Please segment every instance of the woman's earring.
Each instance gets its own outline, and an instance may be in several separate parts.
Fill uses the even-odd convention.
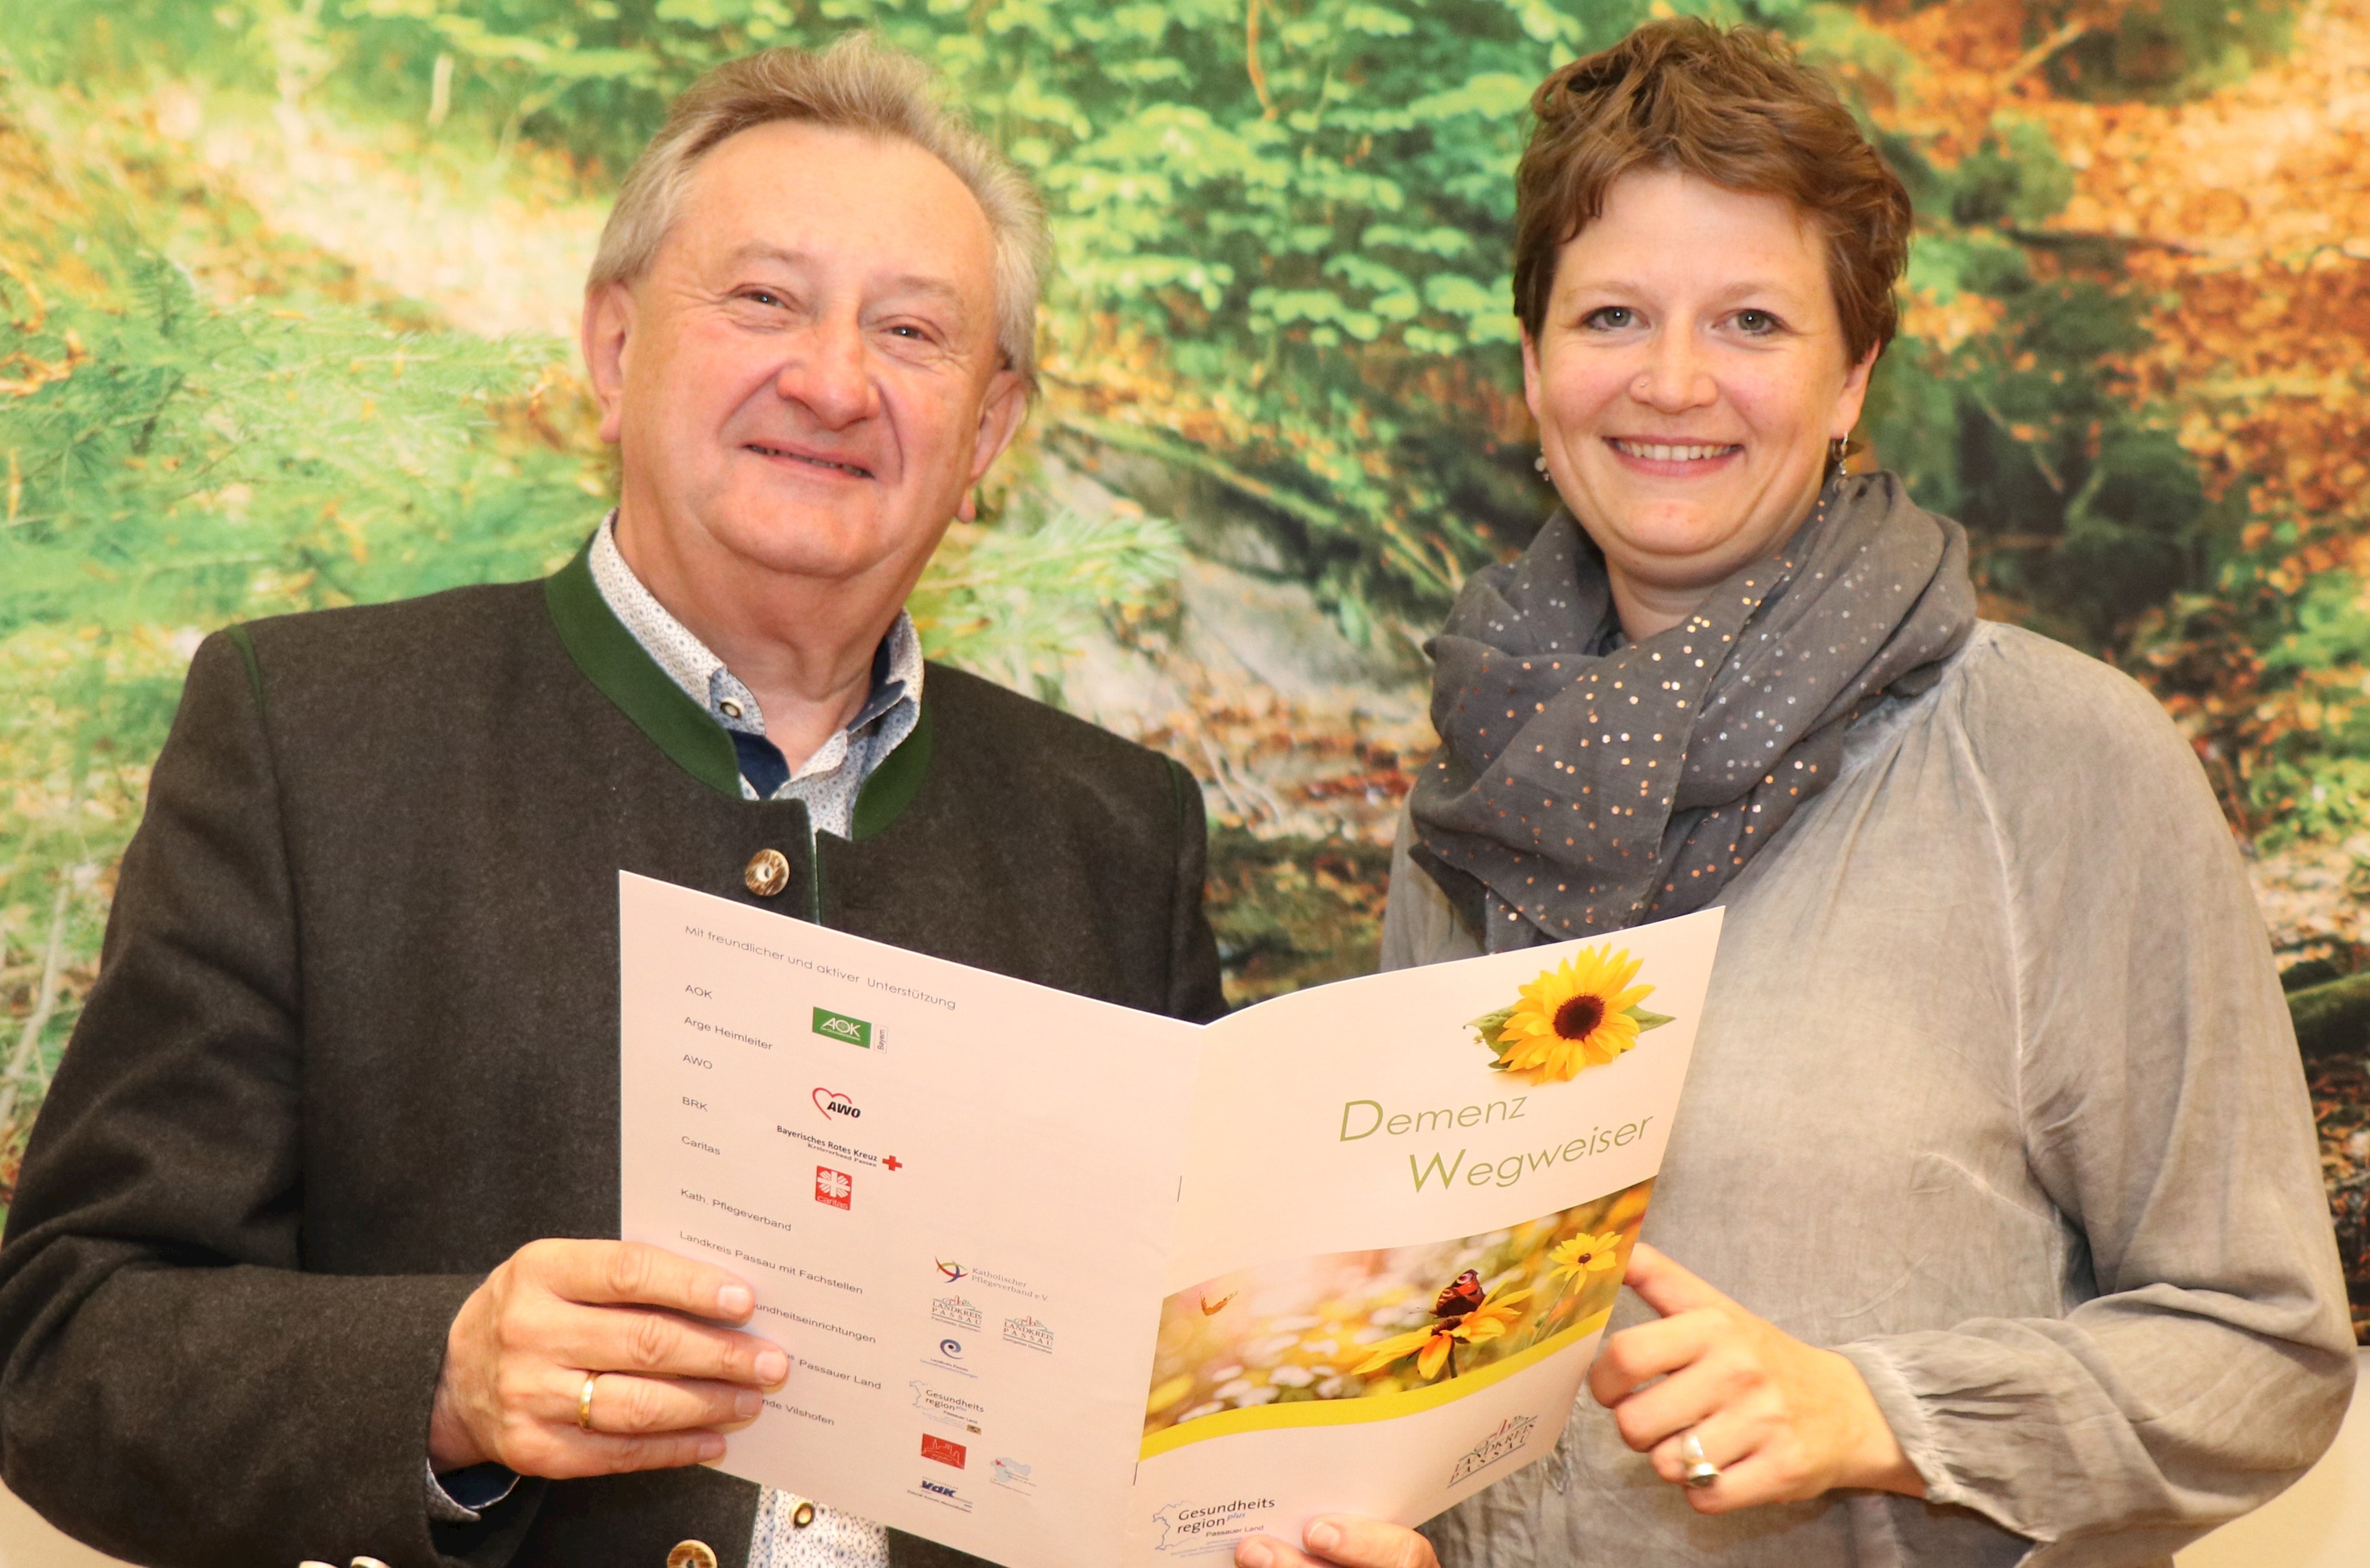
[[[1548,466],[1543,452],[1535,457],[1534,462],[1535,470],[1542,476],[1548,474]]]
[[[1831,439],[1829,445],[1828,455],[1830,468],[1839,471],[1844,467],[1848,451],[1848,437],[1837,437]]]

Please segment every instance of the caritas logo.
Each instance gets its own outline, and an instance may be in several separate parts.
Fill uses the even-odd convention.
[[[961,1470],[965,1468],[967,1452],[965,1446],[928,1434],[921,1435],[921,1457]]]
[[[850,1210],[852,1202],[852,1178],[849,1174],[826,1167],[816,1167],[816,1202],[843,1210]]]

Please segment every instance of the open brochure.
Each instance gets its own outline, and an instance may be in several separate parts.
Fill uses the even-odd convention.
[[[1720,925],[1717,910],[1581,941],[1327,985],[1198,1027],[909,951],[621,872],[623,1235],[731,1267],[757,1291],[755,1329],[792,1353],[790,1380],[730,1447],[721,1468],[1014,1568],[1089,1568],[1225,1558],[1248,1533],[1296,1534],[1321,1511],[1417,1523],[1552,1451],[1611,1306],[1667,1142]]]

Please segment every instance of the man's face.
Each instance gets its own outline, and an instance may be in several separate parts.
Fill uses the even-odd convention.
[[[650,271],[635,283],[596,290],[586,304],[585,349],[604,406],[604,436],[621,444],[626,515],[644,548],[824,580],[915,577],[954,513],[1017,427],[1024,402],[1017,375],[1002,367],[995,341],[994,237],[980,204],[949,168],[909,142],[781,121],[740,133],[717,146],[697,165],[674,225]]]

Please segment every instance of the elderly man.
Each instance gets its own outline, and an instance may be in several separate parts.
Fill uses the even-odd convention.
[[[33,1138],[0,1258],[0,1449],[8,1485],[65,1528],[111,1552],[156,1564],[566,1564],[570,1568],[926,1564],[955,1554],[702,1469],[791,1372],[782,1348],[748,1333],[749,1286],[711,1264],[610,1239],[618,1219],[616,874],[620,867],[956,960],[1170,1015],[1203,1020],[1223,1009],[1201,897],[1204,847],[1199,792],[1174,763],[923,658],[902,605],[946,529],[1020,423],[1029,398],[1041,223],[1024,182],[980,140],[934,110],[920,66],[856,39],[818,55],[778,50],[721,68],[687,93],[627,182],[592,271],[581,343],[623,474],[618,508],[554,578],[237,627],[201,647],[119,886],[102,972]]]

